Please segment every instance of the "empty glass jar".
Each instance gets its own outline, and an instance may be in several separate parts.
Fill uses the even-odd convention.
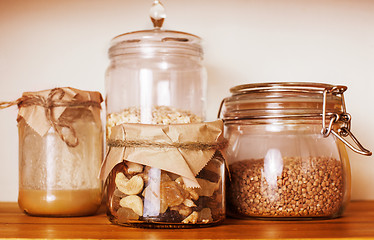
[[[350,198],[350,166],[344,143],[357,152],[367,155],[372,153],[363,148],[350,132],[350,116],[345,110],[343,94],[347,87],[313,83],[263,83],[237,86],[231,89],[231,96],[223,100],[222,107],[222,114],[225,124],[225,136],[228,140],[227,159],[231,175],[231,179],[227,189],[228,213],[233,216],[239,217],[274,218],[279,219],[296,218],[300,219],[319,218],[333,218],[341,215]],[[357,146],[353,146],[344,139],[349,135],[357,142]]]

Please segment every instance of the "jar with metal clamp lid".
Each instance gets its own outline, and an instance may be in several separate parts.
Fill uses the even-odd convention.
[[[360,154],[371,156],[371,152],[363,147],[350,131],[351,116],[346,112],[343,94],[348,87],[314,83],[289,83],[270,83],[241,85],[230,89],[232,95],[222,101],[219,115],[223,118],[225,125],[225,136],[228,140],[227,159],[231,175],[231,180],[227,188],[228,213],[236,217],[251,217],[267,219],[298,219],[335,218],[342,214],[350,198],[350,166],[345,146]]]

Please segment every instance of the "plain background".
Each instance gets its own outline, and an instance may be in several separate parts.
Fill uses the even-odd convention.
[[[204,40],[205,58],[204,62],[208,71],[208,105],[207,112],[208,120],[215,120],[220,101],[229,94],[229,88],[238,84],[277,81],[321,82],[348,85],[348,90],[345,94],[347,109],[352,116],[352,131],[367,148],[374,151],[374,1],[366,0],[260,0],[163,0],[167,17],[164,25],[166,29],[185,31],[201,36]],[[107,52],[110,40],[115,36],[126,32],[152,28],[148,15],[153,0],[0,0],[0,101],[16,100],[25,91],[35,91],[57,87],[69,86],[86,90],[98,90],[105,96],[104,75],[108,63]],[[17,201],[18,187],[18,136],[16,123],[17,107],[0,110],[0,201]],[[352,171],[352,199],[374,199],[374,157],[364,157],[349,151]]]

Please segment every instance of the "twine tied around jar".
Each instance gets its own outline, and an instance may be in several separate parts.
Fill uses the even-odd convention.
[[[147,141],[145,140],[141,141],[132,141],[116,139],[108,139],[106,144],[110,147],[140,147],[163,148],[177,148],[189,150],[203,150],[201,151],[210,150],[220,150],[226,147],[228,141],[224,140],[219,142],[206,143],[200,142],[188,142],[180,143],[176,142],[170,143],[163,143]]]
[[[111,133],[107,140],[107,153],[101,168],[100,179],[105,180],[114,167],[119,163],[126,161],[135,163],[166,171],[181,176],[186,186],[192,188],[201,188],[196,178],[200,171],[213,159],[214,155],[220,153],[224,160],[223,151],[227,144],[223,134],[223,123],[220,119],[212,122],[208,122],[181,124],[171,124],[167,125],[159,124],[124,123],[111,127]]]
[[[54,113],[54,109],[57,107],[96,107],[101,109],[100,102],[89,100],[80,100],[76,99],[66,100],[62,100],[65,95],[65,92],[63,88],[55,88],[50,90],[47,98],[39,95],[31,94],[25,94],[17,100],[8,102],[0,102],[0,109],[4,109],[12,106],[17,105],[19,109],[23,107],[38,106],[42,106],[45,110],[45,116],[48,121],[59,136],[69,147],[76,147],[79,143],[79,141],[75,130],[69,122],[65,122],[55,118]],[[66,136],[67,136],[68,131],[73,138],[69,140]]]

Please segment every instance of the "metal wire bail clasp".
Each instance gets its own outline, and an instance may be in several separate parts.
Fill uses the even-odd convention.
[[[331,133],[340,140],[347,146],[352,150],[357,153],[368,156],[372,156],[372,152],[363,147],[354,135],[350,132],[351,124],[351,115],[346,112],[344,97],[343,93],[346,89],[346,87],[336,86],[329,89],[325,89],[323,92],[323,101],[322,124],[322,128],[321,133],[324,137],[328,137]],[[343,112],[340,114],[334,113],[329,115],[331,116],[330,121],[326,128],[326,118],[327,112],[326,114],[327,94],[333,94],[340,95],[341,97]],[[332,128],[333,124],[339,121],[342,122],[342,127],[339,128],[337,132]],[[349,136],[353,141],[357,147],[354,146],[344,138]]]

